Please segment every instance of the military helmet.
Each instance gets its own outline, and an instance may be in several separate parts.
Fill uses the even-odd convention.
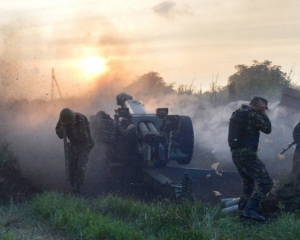
[[[76,116],[75,113],[75,112],[68,108],[64,108],[60,113],[60,117],[59,119],[61,124],[68,124],[74,121]]]
[[[268,103],[268,100],[264,99],[266,98],[259,97],[255,97],[251,100],[250,104],[254,105],[255,107],[260,99],[262,101],[265,103],[267,111],[268,109],[268,105],[267,107]]]

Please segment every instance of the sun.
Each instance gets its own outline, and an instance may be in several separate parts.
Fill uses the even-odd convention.
[[[80,61],[80,66],[85,75],[92,76],[98,75],[103,73],[107,68],[105,62],[105,61],[102,57],[92,56],[90,57],[85,58],[81,60]]]

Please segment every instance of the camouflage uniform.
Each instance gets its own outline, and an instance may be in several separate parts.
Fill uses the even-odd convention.
[[[296,142],[296,148],[293,157],[292,169],[291,174],[295,175],[296,176],[298,181],[300,181],[300,121],[295,127],[293,131],[293,137],[295,144]]]
[[[104,111],[100,111],[96,114],[96,118],[95,122],[96,126],[95,125],[96,131],[95,130],[96,137],[95,135],[96,139],[95,141],[99,140],[102,144],[103,143],[115,144],[115,134],[116,130],[114,120]]]
[[[89,123],[87,119],[83,114],[79,113],[75,113],[76,117],[75,116],[76,122],[73,128],[70,123],[66,125],[66,132],[67,136],[70,141],[70,144],[68,150],[70,181],[73,193],[80,193],[85,179],[86,164],[89,159],[89,154],[92,149],[94,145],[94,142],[92,137],[90,131]],[[58,121],[55,130],[57,135],[61,140],[63,137],[62,124]]]
[[[114,120],[104,111],[99,111],[96,115],[96,120],[95,118],[93,129],[96,129],[92,132],[95,134],[95,141],[105,148],[101,150],[105,151],[104,152],[105,158],[105,165],[109,167],[109,162],[114,160],[116,154],[115,149],[116,139],[115,134],[116,136],[116,129]]]
[[[246,105],[243,105],[232,114],[238,113],[247,114],[243,123],[243,127],[240,131],[242,132],[244,141],[243,140],[241,144],[237,143],[236,147],[231,147],[232,158],[235,165],[241,177],[243,182],[243,186],[242,195],[240,199],[239,205],[239,209],[244,209],[247,203],[250,198],[255,199],[259,202],[271,189],[273,185],[273,182],[269,175],[263,162],[258,158],[257,154],[259,139],[260,131],[269,134],[271,131],[271,122],[266,114],[260,114],[250,107]]]
[[[128,119],[123,118],[120,124],[115,122],[105,111],[99,111],[96,115],[94,122],[93,129],[95,129],[94,134],[96,134],[95,141],[100,143],[104,147],[105,157],[105,162],[108,166],[111,162],[112,165],[118,164],[121,161],[125,161],[131,153],[135,151],[133,149],[136,145],[137,138],[136,133],[136,129],[134,125],[130,123]]]

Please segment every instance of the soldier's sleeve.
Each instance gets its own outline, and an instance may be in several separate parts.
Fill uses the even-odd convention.
[[[62,130],[60,121],[58,121],[55,129],[57,136],[61,139],[63,139],[63,130]]]
[[[269,117],[265,114],[259,114],[256,112],[251,112],[250,115],[249,120],[251,125],[255,126],[258,130],[266,134],[267,134],[271,133],[272,129],[271,123]]]
[[[77,142],[84,143],[86,143],[89,139],[88,127],[88,123],[85,117],[84,118],[83,116],[78,119],[78,124],[76,128],[75,127],[73,134],[74,132],[74,137],[76,138]]]
[[[297,142],[295,143],[300,144],[300,123],[298,123],[295,127],[293,131],[293,136],[294,142]]]

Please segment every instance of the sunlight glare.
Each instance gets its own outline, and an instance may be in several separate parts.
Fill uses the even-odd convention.
[[[83,71],[86,75],[91,76],[98,75],[102,73],[106,70],[105,60],[103,58],[99,57],[91,56],[93,57],[88,57],[80,61],[80,64]]]

